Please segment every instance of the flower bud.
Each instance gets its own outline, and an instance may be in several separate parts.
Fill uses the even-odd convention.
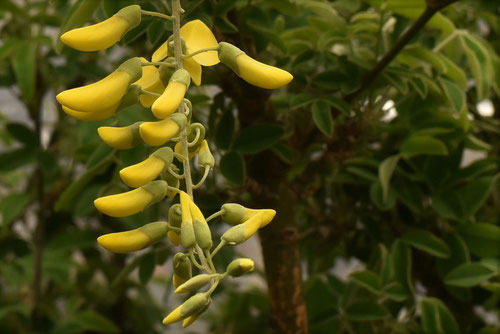
[[[63,43],[75,49],[82,51],[96,51],[106,49],[113,45],[121,39],[125,33],[137,26],[141,21],[141,8],[137,5],[133,5],[123,8],[114,15],[106,20],[96,24],[71,30],[63,34],[60,38]]]
[[[218,54],[220,61],[233,70],[233,72],[249,83],[255,86],[267,89],[274,89],[279,88],[289,83],[294,77],[288,72],[283,70],[260,62],[250,57],[237,47],[231,44],[222,41],[219,45],[219,49]]]
[[[198,154],[198,165],[201,167],[210,166],[208,167],[213,168],[215,164],[215,160],[211,152],[207,142],[208,141],[204,140],[203,141],[200,146],[200,148]]]
[[[195,314],[184,319],[183,324],[182,322],[182,327],[185,328],[189,326],[193,323],[208,309],[210,304],[208,304],[199,312]]]
[[[135,57],[124,62],[118,69],[99,81],[88,85],[67,90],[60,93],[55,97],[60,104],[75,111],[86,112],[92,112],[106,110],[118,106],[128,89],[131,83],[135,81],[141,76],[142,70],[142,66],[139,58]]]
[[[163,320],[163,324],[168,325],[175,322],[182,320],[190,316],[200,313],[206,306],[210,304],[210,296],[206,293],[198,293],[187,300],[173,311],[166,317]]]
[[[97,240],[100,245],[110,251],[117,253],[125,253],[134,252],[145,248],[159,241],[166,236],[168,223],[161,221],[148,224],[140,228],[128,231],[107,234],[100,236]]]
[[[262,224],[261,228],[265,226],[271,222],[275,215],[277,211],[270,209],[250,209],[236,203],[225,203],[221,208],[223,212],[221,216],[222,219],[229,224],[234,225],[240,224],[248,220],[258,214],[262,212]]]
[[[188,249],[196,245],[196,240],[193,223],[191,211],[191,199],[189,195],[182,190],[180,193],[180,201],[182,218],[181,229],[181,242],[184,248]]]
[[[182,253],[176,253],[173,258],[173,272],[174,270],[173,281],[174,287],[178,287],[184,283],[192,277],[192,268],[191,263],[187,255]]]
[[[182,217],[180,204],[175,204],[170,207],[168,215],[169,223],[169,224],[174,227],[180,228],[182,220]],[[174,246],[179,246],[179,245],[181,241],[181,234],[175,231],[169,231],[168,233],[168,237]]]
[[[175,113],[168,118],[160,121],[152,122],[144,122],[139,126],[140,134],[141,138],[148,144],[152,146],[158,146],[162,145],[178,134],[187,124],[187,119],[185,115],[180,113]]]
[[[131,187],[137,188],[157,178],[157,177],[165,168],[165,167],[170,165],[173,159],[173,152],[171,148],[167,147],[162,147],[154,152],[145,160],[139,163],[120,170],[120,176],[124,183]]]
[[[212,248],[213,243],[210,229],[203,215],[199,209],[196,204],[191,201],[191,214],[193,221],[193,225],[196,241],[199,246],[204,250]]]
[[[167,188],[167,183],[164,181],[153,181],[139,188],[123,193],[97,198],[94,202],[94,204],[98,210],[107,215],[114,217],[125,217],[140,212],[150,205],[162,200],[166,196]]]
[[[193,291],[198,289],[206,285],[212,279],[214,275],[206,274],[201,274],[194,277],[193,277],[178,287],[175,291],[175,293],[183,293]]]
[[[114,127],[106,126],[98,128],[98,133],[100,137],[105,143],[114,148],[119,149],[129,149],[133,147],[139,143],[140,139],[139,130],[141,122],[137,122],[129,126],[123,127]]]
[[[227,267],[226,271],[229,275],[233,277],[237,277],[241,276],[246,273],[254,270],[254,261],[248,258],[238,258],[240,259],[233,260]]]
[[[152,104],[152,111],[154,115],[158,118],[163,119],[169,116],[176,111],[179,107],[190,84],[190,76],[188,72],[183,69],[179,69],[174,73],[170,79],[168,84],[161,96]]]
[[[260,213],[241,224],[235,226],[226,231],[221,237],[227,244],[232,245],[236,245],[241,243],[247,240],[257,232],[263,222],[265,217],[264,213]]]

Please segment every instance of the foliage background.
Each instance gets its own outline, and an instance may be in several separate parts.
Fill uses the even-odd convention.
[[[218,39],[232,42],[257,59],[285,68],[296,77],[289,87],[272,92],[250,87],[222,66],[204,71],[205,86],[190,91],[197,118],[206,124],[208,139],[217,154],[218,167],[203,189],[197,190],[197,202],[206,214],[217,211],[223,202],[239,202],[250,207],[276,207],[279,215],[261,234],[264,265],[244,285],[226,284],[217,292],[216,303],[197,330],[220,333],[497,333],[500,327],[498,303],[500,295],[500,190],[498,186],[500,140],[500,9],[496,1],[459,1],[437,14],[368,88],[355,95],[369,69],[385,54],[425,8],[425,0],[267,0],[253,1],[199,0],[183,2],[186,20],[200,18],[214,30]],[[165,329],[158,320],[178,303],[172,295],[168,260],[174,250],[165,242],[135,256],[112,255],[97,247],[97,235],[136,227],[164,216],[168,202],[122,220],[99,215],[92,203],[99,193],[121,186],[116,173],[123,167],[140,161],[150,149],[144,146],[116,153],[98,140],[97,127],[114,122],[124,125],[153,117],[144,109],[135,106],[119,113],[116,120],[84,124],[66,116],[55,103],[55,93],[102,78],[126,57],[150,55],[171,33],[170,23],[150,18],[125,36],[120,46],[100,53],[82,53],[63,47],[57,40],[59,28],[103,20],[124,6],[137,2],[145,9],[168,12],[167,2],[95,0],[63,1],[0,1],[1,32],[0,75],[1,93],[16,98],[1,106],[0,201],[0,333],[146,333],[177,332],[177,327]],[[235,251],[226,249],[216,265],[224,267]],[[447,45],[437,46],[449,36],[454,36]],[[268,287],[254,283],[265,277]]]

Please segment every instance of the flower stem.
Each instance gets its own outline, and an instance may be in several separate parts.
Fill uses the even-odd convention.
[[[210,166],[207,165],[203,167],[205,168],[204,173],[204,174],[202,178],[197,184],[193,186],[193,189],[196,189],[200,187],[205,181],[208,176],[208,175],[210,171]]]
[[[207,222],[217,217],[222,215],[224,212],[224,210],[221,210],[213,214],[206,219]]]
[[[142,61],[141,64],[143,66],[161,66],[163,65],[169,67],[175,67],[175,65],[170,63],[166,62],[159,61],[159,62]]]
[[[200,49],[194,52],[187,55],[183,55],[182,58],[185,59],[189,58],[202,53],[212,51],[217,51],[219,50],[219,46],[215,47],[211,47],[202,49]]]
[[[141,9],[141,14],[143,15],[147,15],[157,17],[171,21],[175,19],[171,16],[168,16],[168,15],[152,11],[142,10]]]

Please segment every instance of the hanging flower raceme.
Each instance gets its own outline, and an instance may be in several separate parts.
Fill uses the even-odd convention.
[[[124,108],[139,103],[150,110],[156,121],[136,119],[124,124],[122,117],[97,129],[98,136],[113,149],[126,150],[139,145],[160,146],[143,160],[120,169],[119,175],[124,184],[135,189],[98,198],[94,202],[96,209],[111,217],[124,217],[137,214],[153,204],[179,195],[180,203],[170,203],[167,221],[156,221],[132,230],[101,235],[97,241],[103,248],[116,253],[126,253],[138,251],[168,238],[174,247],[182,246],[185,251],[176,253],[172,260],[174,293],[196,293],[162,319],[165,325],[182,320],[183,327],[189,326],[207,310],[211,302],[211,295],[221,280],[228,276],[237,277],[255,270],[252,259],[242,258],[230,262],[224,273],[218,273],[212,259],[224,245],[235,245],[244,242],[271,222],[277,212],[270,209],[251,209],[235,203],[224,204],[219,211],[206,218],[193,198],[193,190],[203,185],[215,165],[215,158],[206,139],[206,128],[200,123],[191,123],[194,113],[192,104],[186,97],[192,81],[196,86],[201,84],[202,66],[212,66],[222,62],[247,82],[260,87],[271,89],[282,87],[292,80],[291,74],[283,70],[258,62],[233,45],[223,42],[219,44],[210,29],[200,20],[189,21],[179,29],[181,8],[174,6],[172,16],[141,10],[139,6],[134,5],[122,9],[112,17],[98,24],[69,31],[61,36],[61,41],[78,50],[91,51],[103,50],[119,41],[126,32],[139,24],[142,15],[150,15],[174,21],[174,33],[153,53],[151,63],[144,57],[131,58],[106,77],[92,84],[64,91],[57,95],[57,100],[68,115],[83,121],[100,121],[111,117]],[[219,216],[232,227],[224,233],[215,249],[211,231],[208,222]],[[198,183],[193,182],[191,168],[197,168],[202,176]],[[201,271],[193,277],[192,265]],[[181,190],[181,183],[185,183],[185,191]],[[207,288],[203,293],[196,291]]]
[[[75,49],[82,51],[96,51],[106,49],[118,42],[123,36],[126,33],[141,23],[141,8],[137,5],[132,5],[122,9],[111,17],[104,21],[93,25],[71,30],[63,34],[60,38],[63,43]]]

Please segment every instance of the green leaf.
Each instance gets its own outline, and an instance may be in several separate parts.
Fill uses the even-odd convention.
[[[150,43],[154,46],[158,44],[162,38],[166,30],[166,25],[164,20],[153,20],[149,25],[147,29],[147,37]]]
[[[96,176],[101,174],[105,172],[108,167],[111,163],[111,161],[108,157],[108,159],[102,161],[98,164],[89,169],[67,188],[60,196],[54,206],[54,210],[57,211],[69,210],[72,206],[74,199]],[[111,157],[112,155],[108,156]]]
[[[474,224],[465,224],[458,227],[458,231],[464,239],[472,253],[481,257],[500,257],[500,227],[492,224],[482,223],[476,223]]]
[[[22,40],[14,39],[10,39],[12,40],[6,40],[0,48],[0,61],[2,61],[7,58],[10,57],[11,54],[16,51],[17,46],[24,44]]]
[[[296,94],[289,97],[290,110],[291,109],[295,109],[306,106],[306,105],[310,104],[315,101],[316,98],[308,94],[304,93],[299,93],[301,94]]]
[[[64,33],[72,29],[83,26],[92,16],[94,12],[101,2],[101,0],[80,0],[73,5],[70,9],[63,22],[60,29],[60,33],[59,37]],[[59,54],[65,46],[58,37],[56,44],[56,50]]]
[[[313,103],[311,108],[312,116],[314,122],[320,131],[328,137],[331,137],[333,134],[333,119],[331,113],[330,108],[328,103],[322,100],[318,100]]]
[[[19,215],[21,215],[25,208],[30,202],[32,197],[30,193],[12,193],[4,197],[3,197],[0,203],[0,213],[2,217],[2,228],[4,229],[8,228],[11,223],[15,221]]]
[[[455,112],[459,113],[463,111],[466,105],[465,94],[463,90],[457,85],[453,82],[445,79],[441,79],[440,81],[446,96],[450,102]]]
[[[497,182],[497,177],[484,176],[470,182],[463,188],[460,191],[459,195],[464,208],[464,214],[466,218],[473,216],[481,207],[490,195],[491,192]]]
[[[390,180],[400,158],[400,155],[394,155],[385,159],[380,165],[378,169],[378,174],[382,189],[384,202],[386,202],[388,198]]]
[[[404,243],[400,240],[396,240],[393,244],[391,250],[391,260],[393,268],[394,277],[397,282],[401,284],[407,294],[412,295],[414,290],[412,280],[412,273],[411,275],[412,268],[411,249]]]
[[[413,57],[429,64],[435,69],[439,72],[446,72],[446,66],[441,57],[437,54],[428,49],[420,44],[412,44],[405,47],[401,54],[407,54]]]
[[[21,123],[10,123],[6,125],[7,131],[11,134],[13,138],[27,146],[31,146],[33,147],[37,145],[38,140],[35,133],[25,125]]]
[[[445,277],[444,282],[447,284],[459,287],[469,287],[477,285],[493,276],[495,272],[485,265],[476,261],[471,263],[466,263],[455,268],[448,273]]]
[[[231,151],[226,154],[221,158],[220,163],[220,168],[221,172],[229,181],[234,183],[238,185],[243,185],[246,176],[245,163],[241,154],[237,152]]]
[[[382,289],[382,284],[380,279],[377,274],[369,270],[365,270],[363,271],[357,272],[350,274],[350,279],[357,284],[375,294],[379,294]]]
[[[425,334],[459,334],[460,330],[452,314],[440,299],[424,297],[419,302],[419,306],[422,316],[422,326]]]
[[[272,148],[272,151],[284,162],[291,165],[294,159],[294,152],[292,149],[285,145],[280,143],[276,143]]]
[[[467,57],[468,63],[474,77],[477,95],[477,100],[481,101],[485,99],[489,96],[491,85],[491,75],[493,72],[492,61],[488,54],[487,50],[479,43],[474,40],[471,36],[464,34],[460,34],[459,39]]]
[[[100,314],[93,311],[85,311],[75,315],[75,320],[78,324],[82,326],[82,329],[89,331],[93,331],[101,333],[119,333],[120,331],[118,327],[112,322],[107,318]]]
[[[147,253],[141,260],[140,264],[139,265],[139,276],[140,282],[144,285],[146,285],[149,281],[153,275],[156,263],[156,255],[154,251]]]
[[[231,110],[229,109],[225,111],[217,125],[215,131],[215,141],[216,145],[219,149],[226,150],[230,148],[232,141],[234,131],[235,123],[234,117]]]
[[[37,47],[33,42],[27,41],[23,41],[17,45],[15,52],[11,58],[12,66],[14,70],[19,88],[20,88],[22,97],[24,101],[30,101],[34,98],[36,79],[36,51]]]
[[[381,210],[389,210],[395,206],[396,200],[396,193],[393,188],[389,188],[388,196],[386,200],[384,200],[383,195],[383,191],[382,186],[379,180],[376,180],[370,188],[370,197],[373,203]]]
[[[326,96],[321,99],[329,104],[334,108],[347,115],[351,115],[351,108],[349,104],[342,99],[334,97],[335,96]]]
[[[378,320],[386,318],[388,314],[387,310],[374,301],[372,300],[365,300],[361,301],[358,301],[351,304],[344,310],[348,318],[353,321],[369,321]]]
[[[443,142],[430,136],[426,136],[414,135],[405,140],[401,145],[400,148],[401,155],[405,158],[409,158],[416,155],[447,155],[448,153],[447,148]]]
[[[446,68],[444,75],[453,80],[454,83],[464,90],[467,88],[467,76],[462,68],[461,68],[457,65],[450,59],[446,56],[442,54],[437,54],[439,55]]]
[[[36,150],[31,147],[21,147],[23,148],[14,149],[10,151],[6,152],[0,154],[0,172],[6,172],[11,171],[33,162],[36,156]]]
[[[401,284],[397,282],[393,282],[384,287],[384,292],[387,296],[388,298],[397,302],[401,302],[405,300],[408,296],[405,290]]]
[[[445,242],[430,232],[425,230],[417,230],[410,232],[403,236],[402,240],[414,247],[423,251],[429,254],[439,258],[448,258],[451,254],[449,249]]]
[[[282,127],[276,124],[261,124],[250,126],[241,130],[239,135],[236,139],[234,143],[233,149],[243,154],[251,154],[260,152],[274,145],[284,135],[284,131]]]

